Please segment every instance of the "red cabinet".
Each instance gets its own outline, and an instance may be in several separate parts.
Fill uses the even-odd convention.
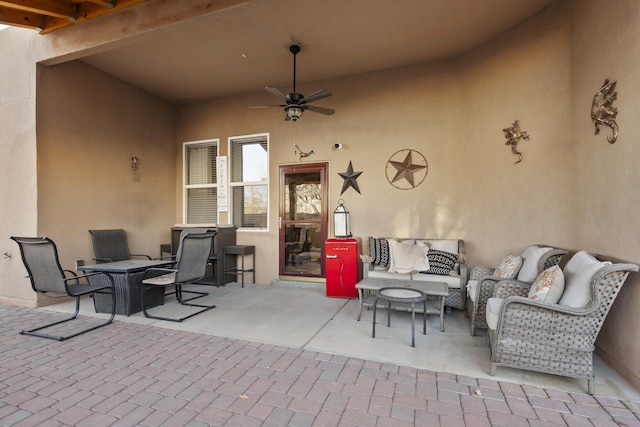
[[[330,297],[357,298],[357,291],[355,286],[362,278],[362,264],[359,257],[362,245],[360,238],[349,238],[343,239],[336,238],[325,241],[325,264],[326,286],[326,296]]]

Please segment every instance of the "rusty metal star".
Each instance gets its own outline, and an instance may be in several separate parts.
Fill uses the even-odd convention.
[[[415,187],[414,177],[414,173],[427,167],[424,165],[412,164],[412,151],[409,151],[406,157],[402,162],[394,161],[388,161],[397,171],[394,177],[391,182],[393,183],[398,181],[402,179],[406,179],[412,187]]]
[[[354,188],[360,195],[361,193],[357,182],[357,178],[363,173],[362,171],[358,172],[354,172],[351,160],[345,173],[338,173],[344,180],[343,186],[342,188],[341,195],[350,187]]]

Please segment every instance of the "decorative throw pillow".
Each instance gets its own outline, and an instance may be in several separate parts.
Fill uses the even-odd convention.
[[[429,248],[427,255],[429,265],[428,270],[422,271],[420,273],[442,275],[450,275],[450,273],[453,269],[458,259],[458,255],[453,253],[432,249]]]
[[[591,298],[591,280],[595,273],[603,267],[612,263],[608,262],[601,262],[585,251],[580,251],[575,254],[567,263],[564,268],[564,273],[566,284],[564,293],[559,301],[560,304],[566,305],[575,308],[583,307],[587,305]]]
[[[564,276],[562,270],[556,265],[544,270],[536,279],[532,285],[529,292],[528,297],[532,299],[556,304],[561,297],[565,286]]]
[[[493,275],[499,277],[509,279],[515,278],[519,271],[522,265],[522,257],[510,254],[504,258],[498,266],[494,271]]]
[[[389,240],[390,256],[389,272],[403,273],[405,274],[415,270],[416,271],[420,271],[428,269],[429,265],[427,257],[428,247],[413,245],[406,245],[393,240]]]
[[[373,261],[373,264],[378,265],[385,267],[389,267],[389,246],[387,238],[377,238],[369,237],[369,249],[370,255]]]
[[[542,255],[553,249],[550,247],[543,247],[541,248],[535,245],[531,245],[522,253],[523,262],[522,266],[518,274],[517,279],[526,282],[533,282],[538,275],[538,264]]]
[[[457,254],[459,250],[459,241],[455,239],[437,239],[435,240],[431,240],[429,245],[431,249]]]

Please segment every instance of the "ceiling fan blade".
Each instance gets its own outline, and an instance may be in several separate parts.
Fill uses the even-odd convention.
[[[335,113],[335,110],[333,109],[322,107],[315,106],[311,105],[306,105],[307,110],[319,113],[326,115],[331,115]]]
[[[249,108],[260,108],[279,107],[284,109],[285,113],[285,121],[291,121],[295,122],[300,119],[305,110],[309,110],[318,113],[326,115],[331,115],[335,113],[334,109],[309,105],[311,102],[332,96],[332,92],[330,90],[323,88],[312,93],[305,97],[303,94],[296,92],[296,56],[300,51],[300,46],[296,45],[291,45],[289,49],[293,56],[293,89],[291,93],[284,94],[279,89],[271,87],[264,87],[266,91],[278,97],[286,103],[282,105],[253,105]]]
[[[332,96],[332,92],[330,90],[326,89],[321,89],[307,96],[305,96],[301,102],[307,103],[311,102],[331,96]]]
[[[261,108],[265,108],[276,107],[283,108],[281,107],[286,107],[286,105],[252,105],[248,107],[254,109]]]
[[[270,93],[279,97],[285,101],[289,101],[288,100],[287,96],[277,89],[278,88],[265,87],[265,90]]]

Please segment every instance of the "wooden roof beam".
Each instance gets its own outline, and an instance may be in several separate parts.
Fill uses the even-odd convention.
[[[0,23],[7,25],[37,30],[39,32],[42,28],[42,15],[40,15],[28,12],[22,12],[12,9],[0,8]]]
[[[20,27],[34,29],[44,35],[54,30],[104,15],[145,1],[147,0],[0,0],[0,24],[5,24]],[[72,17],[62,12],[63,17],[59,17],[61,10],[70,10],[74,9],[74,13]],[[71,9],[54,9],[62,4]],[[42,13],[35,13],[30,10],[37,10]],[[52,11],[48,6],[54,6]]]
[[[115,7],[118,1],[119,0],[85,0],[88,2],[105,7],[106,8],[110,9]]]
[[[70,3],[51,0],[0,0],[0,7],[4,7],[24,12],[40,15],[51,16],[57,18],[67,19],[74,22],[78,16],[78,6]]]

